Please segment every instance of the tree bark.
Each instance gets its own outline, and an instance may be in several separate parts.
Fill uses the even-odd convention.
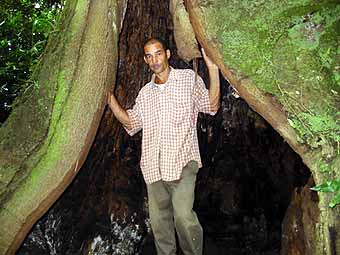
[[[106,103],[106,94],[115,77],[115,65],[117,57],[117,42],[126,4],[125,0],[117,1],[112,0],[102,1],[75,1],[67,1],[60,26],[56,32],[51,34],[48,44],[33,77],[34,82],[17,100],[18,105],[0,130],[1,141],[0,146],[0,220],[1,224],[0,239],[0,254],[13,254],[37,219],[49,208],[65,189],[74,177],[84,161],[93,140]]]
[[[298,1],[272,1],[251,5],[246,1],[240,1],[237,6],[221,1],[185,0],[185,4],[189,14],[191,22],[199,42],[218,65],[225,78],[235,87],[251,108],[264,117],[301,157],[304,162],[310,169],[316,184],[320,184],[331,179],[340,179],[340,157],[338,149],[339,144],[331,139],[327,139],[318,133],[314,133],[303,141],[301,134],[305,134],[316,129],[312,124],[308,126],[301,123],[302,127],[292,127],[290,119],[297,118],[304,112],[317,112],[321,116],[326,116],[336,123],[340,123],[335,112],[339,110],[339,101],[337,96],[340,91],[332,92],[334,81],[331,77],[318,63],[316,53],[325,43],[334,53],[339,41],[339,31],[335,32],[335,28],[339,22],[339,17],[335,23],[325,24],[321,33],[319,45],[306,46],[308,39],[302,28],[298,30],[301,34],[289,37],[286,35],[297,31],[289,31],[289,25],[294,26],[293,19],[299,16],[303,22],[313,22],[308,19],[312,12],[318,12],[327,17],[332,15],[339,16],[340,9],[335,6],[331,1],[318,5],[302,3]],[[339,206],[331,210],[329,206],[332,196],[328,193],[318,193],[320,212],[315,229],[315,240],[317,244],[312,254],[334,254],[340,250],[339,235],[340,231]],[[311,79],[311,74],[323,83],[314,82],[308,82],[300,76],[306,75]],[[336,55],[331,55],[329,61],[333,61],[333,69],[340,64]],[[320,170],[320,162],[327,162],[328,172],[323,174]],[[264,48],[265,43],[274,43],[270,47]],[[339,129],[335,127],[333,131],[339,136]],[[265,55],[271,56],[272,60],[266,59]],[[324,142],[316,145],[315,140]],[[298,70],[293,71],[291,65]],[[294,41],[300,35],[300,40]],[[280,63],[274,60],[280,58]],[[277,7],[271,9],[272,4]],[[319,110],[314,110],[317,105]],[[300,95],[297,99],[294,95]],[[316,89],[311,90],[310,86]]]

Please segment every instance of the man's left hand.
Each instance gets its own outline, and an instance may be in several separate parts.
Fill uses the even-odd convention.
[[[218,67],[206,54],[204,48],[201,48],[203,57],[207,67],[209,68],[207,69],[218,69]]]

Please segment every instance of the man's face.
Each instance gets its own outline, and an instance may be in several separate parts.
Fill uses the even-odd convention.
[[[168,60],[170,57],[170,51],[168,50],[165,51],[161,43],[157,42],[150,44],[144,46],[144,58],[145,62],[149,65],[149,67],[155,74],[159,74],[165,71],[169,66]]]

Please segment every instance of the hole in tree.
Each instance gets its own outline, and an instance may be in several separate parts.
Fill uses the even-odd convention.
[[[197,176],[195,207],[204,230],[205,238],[205,254],[279,254],[281,248],[282,224],[294,190],[300,191],[310,178],[310,173],[299,157],[270,125],[256,113],[242,100],[232,96],[230,85],[221,76],[222,104],[218,114],[213,117],[199,115],[198,131],[203,167]],[[84,165],[75,179],[66,191],[52,207],[36,224],[24,242],[18,254],[88,254],[91,249],[101,255],[118,248],[117,254],[155,254],[147,214],[147,206],[145,185],[139,167],[141,134],[129,137],[112,115],[111,111],[106,110],[91,150]],[[146,0],[142,1],[129,1],[119,43],[119,57],[115,93],[122,105],[128,108],[132,106],[140,88],[149,81],[151,75],[143,60],[143,42],[151,36],[157,36],[168,42],[172,53],[170,64],[177,68],[191,68],[191,63],[185,63],[177,56],[173,33],[173,27],[167,1]],[[204,63],[199,61],[199,72],[208,85],[208,78]]]

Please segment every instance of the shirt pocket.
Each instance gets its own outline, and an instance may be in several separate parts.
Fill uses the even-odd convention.
[[[170,123],[175,126],[178,126],[189,121],[190,121],[190,117],[191,111],[190,113],[191,105],[189,102],[184,101],[180,101],[172,100],[170,106],[171,107],[170,112]]]

